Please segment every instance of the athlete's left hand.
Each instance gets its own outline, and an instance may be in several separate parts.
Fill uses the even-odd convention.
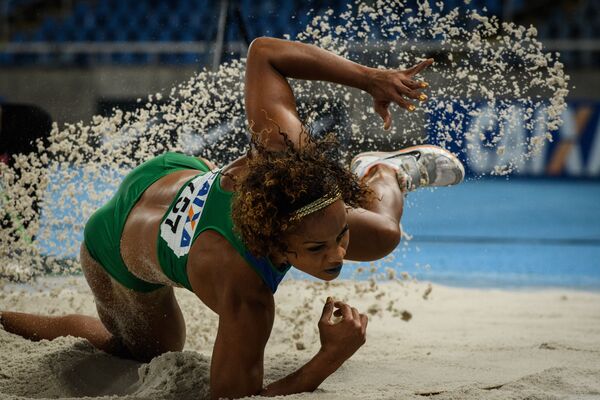
[[[414,111],[416,107],[413,103],[406,99],[412,99],[423,101],[427,100],[427,96],[420,91],[429,85],[422,81],[415,80],[413,77],[433,63],[433,59],[429,58],[405,70],[390,69],[386,70],[382,69],[371,69],[367,91],[373,97],[374,107],[375,111],[380,115],[384,122],[384,129],[387,130],[391,128],[391,116],[389,110],[389,106],[392,102],[410,111]]]

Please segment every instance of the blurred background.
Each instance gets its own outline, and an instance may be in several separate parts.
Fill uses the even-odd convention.
[[[445,9],[459,7],[479,10],[525,26],[535,25],[546,51],[558,52],[570,78],[568,108],[563,114],[564,123],[540,155],[510,177],[473,179],[455,188],[419,192],[409,195],[403,223],[404,231],[413,238],[404,241],[392,258],[371,266],[384,274],[385,268],[446,284],[498,287],[559,286],[600,289],[600,99],[600,0],[549,1],[545,0],[444,0]],[[10,162],[10,154],[31,151],[31,140],[42,132],[48,132],[52,122],[64,123],[87,122],[95,115],[109,115],[115,106],[127,111],[137,107],[137,99],[168,90],[203,68],[214,69],[222,62],[245,56],[249,43],[258,36],[293,37],[305,28],[312,17],[330,8],[337,14],[346,10],[347,1],[287,0],[137,0],[0,0],[0,161]],[[484,162],[467,160],[467,169],[475,176],[488,173],[494,168],[493,158]],[[346,277],[355,276],[355,269],[345,269]],[[407,7],[415,6],[413,0],[405,2]],[[378,1],[365,1],[377,8]]]

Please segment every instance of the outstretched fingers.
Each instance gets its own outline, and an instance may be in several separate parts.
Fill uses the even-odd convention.
[[[418,106],[410,100],[421,102],[428,100],[428,96],[420,91],[428,87],[427,83],[412,78],[433,63],[433,59],[427,59],[405,70],[384,70],[378,69],[372,70],[370,77],[370,85],[368,91],[374,99],[374,110],[382,119],[384,123],[384,129],[389,130],[392,124],[391,114],[389,109],[390,103],[395,103],[400,107],[412,112]]]
[[[431,58],[429,58],[411,67],[404,71],[406,75],[410,76],[411,77],[418,74],[423,70],[428,67],[432,65],[434,60]]]
[[[427,88],[429,85],[425,82],[406,78],[406,79],[401,80],[404,85],[412,90],[419,90]]]
[[[389,110],[389,107],[391,103],[390,101],[374,101],[374,110],[382,119],[384,123],[384,130],[388,130],[391,128],[392,122],[391,114]],[[400,107],[405,109],[409,111],[413,111],[417,108],[414,104],[404,98],[401,93],[397,93],[393,97],[393,102],[397,104]],[[410,97],[423,101],[418,93],[416,95],[412,95],[404,94]]]
[[[377,114],[381,117],[384,122],[384,130],[389,130],[391,126],[392,121],[391,120],[391,115],[389,111],[389,106],[390,102],[384,101],[375,101],[374,104],[374,109]]]
[[[413,98],[414,94],[409,90],[405,91],[407,92],[398,92],[396,96],[394,98],[394,102],[400,107],[408,110],[409,111],[414,111],[416,107],[413,103],[409,101],[404,97],[402,96],[406,96],[409,98]],[[418,99],[418,94],[417,97]]]
[[[407,89],[401,93],[404,94],[408,97],[422,102],[427,100],[428,96],[420,91],[429,85],[424,82],[417,81],[406,79],[402,81],[404,85]]]
[[[426,82],[409,79],[418,74],[423,70],[433,64],[433,59],[430,58],[419,63],[404,71],[403,71],[407,78],[402,79],[402,84],[406,89],[399,90],[399,94],[422,102],[427,100],[429,98],[423,93],[419,91],[429,86]],[[410,111],[414,111],[416,105],[408,103],[410,104],[403,106]]]

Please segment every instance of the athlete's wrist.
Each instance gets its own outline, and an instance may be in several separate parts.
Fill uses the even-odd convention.
[[[378,70],[377,68],[367,67],[369,66],[360,65],[358,83],[356,87],[369,94],[372,94],[372,90],[373,82],[375,74]]]
[[[317,363],[319,364],[324,372],[327,372],[327,376],[331,375],[334,372],[350,357],[340,357],[340,354],[330,347],[326,346],[321,346],[320,350],[317,353],[313,359]]]
[[[317,389],[321,383],[340,367],[342,363],[326,351],[319,350],[315,356],[297,371],[278,381],[272,383],[265,387],[260,394],[264,396],[286,395],[290,394],[306,392],[311,392]]]

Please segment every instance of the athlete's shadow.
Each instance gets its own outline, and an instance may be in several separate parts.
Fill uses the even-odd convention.
[[[116,396],[132,394],[138,389],[139,383],[138,370],[142,364],[134,361],[121,359],[98,351],[86,351],[72,354],[58,366],[56,380],[62,391],[70,397],[96,397],[109,395]]]
[[[209,397],[209,378],[210,360],[194,352],[179,352],[167,353],[155,358],[146,364],[125,360],[94,350],[93,353],[82,354],[82,356],[72,358],[69,367],[63,369],[59,377],[65,389],[68,388],[72,396],[82,397],[87,396],[92,397],[109,395],[116,396],[125,396],[129,399],[133,398],[190,399],[204,399]]]

